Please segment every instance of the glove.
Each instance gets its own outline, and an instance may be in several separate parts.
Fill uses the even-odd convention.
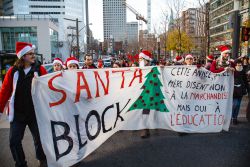
[[[197,64],[196,66],[198,69],[202,67],[202,65],[201,64]]]

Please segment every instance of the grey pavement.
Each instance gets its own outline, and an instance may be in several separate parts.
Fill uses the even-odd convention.
[[[178,136],[178,134],[174,132],[165,130],[151,130],[151,137],[147,139],[141,139],[139,135],[139,131],[122,131],[115,134],[110,138],[96,150],[83,160],[80,166],[83,167],[159,167],[250,167],[250,123],[248,123],[245,117],[245,111],[246,99],[243,99],[240,115],[240,124],[236,126],[231,126],[229,132],[214,133],[206,134],[190,134],[183,136]],[[0,167],[13,167],[14,163],[9,148],[9,143],[8,138],[9,132],[8,123],[5,121],[0,121]],[[28,128],[27,128],[23,143],[27,161],[29,166],[33,167],[37,166],[37,162],[35,158],[34,148],[32,138]]]

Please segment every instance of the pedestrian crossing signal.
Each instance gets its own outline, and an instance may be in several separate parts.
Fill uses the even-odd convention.
[[[249,40],[249,35],[250,37],[249,32],[250,34],[250,28],[248,27],[242,27],[242,32],[241,41],[244,42]]]

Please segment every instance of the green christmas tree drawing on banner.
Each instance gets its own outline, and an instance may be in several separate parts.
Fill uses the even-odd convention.
[[[129,111],[137,109],[146,109],[150,110],[151,109],[162,112],[169,112],[164,102],[165,97],[164,96],[162,92],[160,87],[162,87],[163,86],[159,78],[158,77],[160,74],[157,67],[153,67],[151,71],[145,76],[146,80],[144,83],[144,84],[141,89],[144,89],[139,97],[133,104],[130,108]]]

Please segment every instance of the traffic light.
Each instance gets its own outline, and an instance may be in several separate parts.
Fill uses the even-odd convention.
[[[242,27],[242,31],[241,40],[243,42],[248,41],[250,36],[249,34],[250,32],[250,28],[246,27]]]

